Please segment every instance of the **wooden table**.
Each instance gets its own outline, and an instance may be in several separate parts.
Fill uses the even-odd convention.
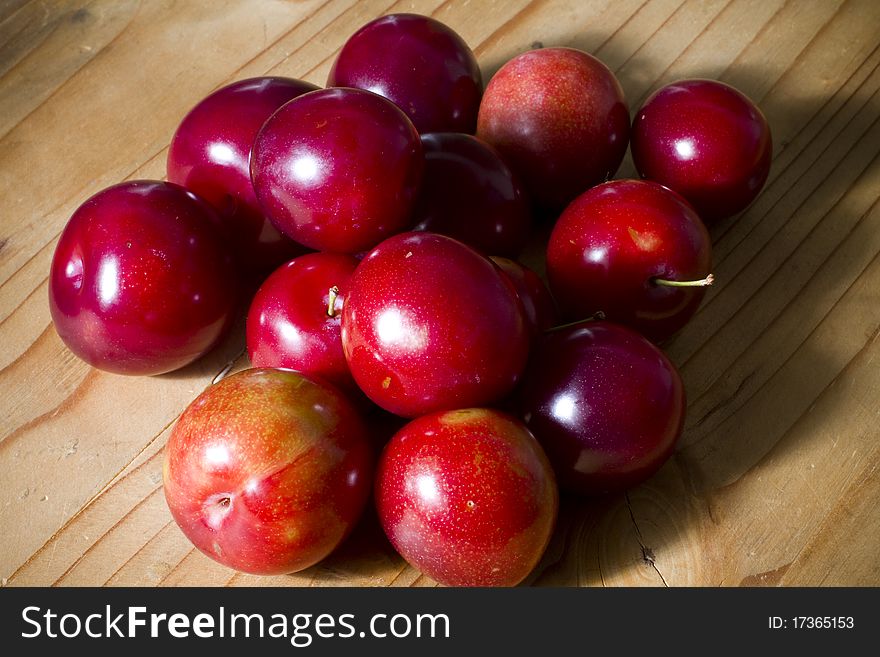
[[[161,456],[170,428],[187,403],[228,367],[247,367],[241,328],[211,355],[182,371],[155,378],[121,377],[91,369],[65,349],[51,324],[47,303],[47,271],[59,233],[73,210],[93,192],[127,178],[163,178],[167,144],[179,120],[199,99],[225,82],[272,73],[324,83],[336,50],[357,27],[384,12],[411,11],[433,15],[458,31],[475,50],[487,79],[505,60],[537,44],[574,46],[596,54],[617,73],[634,110],[652,89],[681,77],[713,77],[733,84],[758,102],[772,125],[775,150],[770,179],[761,196],[743,215],[713,227],[716,284],[696,317],[668,347],[686,382],[690,408],[687,426],[676,455],[653,479],[625,496],[599,501],[564,499],[557,532],[531,583],[544,585],[880,585],[880,256],[880,4],[873,2],[753,0],[459,1],[336,0],[207,2],[76,0],[5,0],[0,6],[0,492],[0,574],[4,585],[434,585],[394,554],[369,516],[345,545],[322,564],[292,576],[265,578],[236,574],[196,552],[171,520],[161,489]],[[628,159],[618,177],[634,175]]]

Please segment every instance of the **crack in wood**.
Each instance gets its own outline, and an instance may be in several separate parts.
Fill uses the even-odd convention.
[[[624,497],[625,498],[630,517],[636,534],[636,537],[641,549],[641,560],[647,565],[653,568],[663,583],[664,587],[668,587],[668,583],[656,564],[656,558],[653,549],[645,545],[641,532],[635,517],[628,491]]]

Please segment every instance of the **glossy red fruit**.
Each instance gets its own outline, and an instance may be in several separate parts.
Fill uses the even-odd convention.
[[[507,258],[496,256],[491,256],[491,260],[496,264],[512,283],[522,304],[527,322],[533,337],[537,337],[557,323],[557,314],[554,301],[548,289],[537,273],[518,262]]]
[[[624,327],[607,322],[588,322],[549,332],[534,353],[518,394],[520,410],[527,425],[545,449],[552,463],[561,487],[580,494],[618,492],[639,484],[658,470],[671,454],[684,424],[686,401],[681,379],[675,367],[659,349],[638,334]]]
[[[407,233],[385,240],[363,259],[351,278],[342,316],[342,338],[344,351],[352,373],[360,388],[378,405],[398,415],[413,417],[435,411],[489,404],[504,396],[516,384],[526,361],[529,339],[528,329],[516,291],[489,260],[453,238],[429,233]]]
[[[707,231],[692,207],[677,194],[653,182],[632,180],[615,180],[589,190],[569,205],[560,217],[551,234],[547,251],[547,270],[551,290],[564,317],[569,320],[583,319],[601,310],[609,320],[629,325],[655,341],[663,341],[681,328],[696,311],[704,295],[711,262],[711,244]],[[668,285],[677,282],[694,282],[692,286]]]
[[[627,148],[629,129],[629,112],[621,86],[610,70],[600,61],[587,53],[569,48],[544,48],[524,53],[507,62],[488,83],[479,111],[477,135],[496,148],[523,180],[529,195],[542,206],[560,209],[586,189],[611,177],[619,167]]]
[[[72,215],[61,235],[54,254],[49,277],[50,310],[58,334],[72,352],[96,368],[123,374],[152,375],[178,369],[209,351],[224,334],[231,321],[239,295],[233,256],[221,233],[220,221],[212,208],[182,187],[169,183],[153,181],[130,181],[108,188],[87,199]]]
[[[262,77],[238,81],[215,91],[197,104],[186,116],[177,129],[169,147],[167,162],[168,181],[179,184],[196,193],[216,208],[231,232],[240,261],[248,272],[264,274],[303,251],[302,247],[281,234],[264,215],[258,203],[250,178],[249,161],[251,148],[258,131],[268,118],[287,101],[319,87],[299,80],[279,77]]]
[[[344,357],[341,339],[341,311],[349,279],[358,263],[354,257],[346,254],[314,253],[300,256],[283,265],[269,276],[254,296],[247,318],[247,348],[252,366],[293,369],[308,375],[318,376],[347,390],[356,388]]]
[[[335,252],[354,253],[367,249],[409,225],[424,165],[419,136],[409,119],[392,103],[378,95],[357,89],[326,89],[305,94],[285,105],[270,118],[259,133],[254,144],[251,162],[252,181],[261,205],[277,228],[295,240],[311,248]]]
[[[446,25],[426,16],[410,14],[391,14],[374,20],[359,29],[344,45],[333,65],[327,81],[327,87],[353,87],[368,90],[388,98],[407,114],[420,133],[435,132],[474,132],[482,89],[482,79],[480,69],[473,53],[461,37]]]
[[[374,457],[361,418],[337,389],[294,372],[269,369],[253,369],[237,373],[208,388],[186,409],[174,428],[165,449],[164,480],[165,498],[176,522],[194,545],[209,557],[236,570],[258,574],[281,574],[302,570],[325,558],[347,535],[360,516],[370,493]]]
[[[632,132],[632,151],[634,164],[642,177],[654,180],[678,192],[692,203],[703,220],[709,222],[736,214],[750,204],[761,190],[768,176],[772,157],[772,139],[769,125],[758,107],[746,95],[723,83],[711,80],[694,79],[680,81],[666,86],[653,93],[635,115]]]
[[[537,564],[550,539],[558,510],[558,492],[552,469],[537,441],[518,420],[494,410],[468,409],[431,414],[409,423],[392,438],[381,456],[375,483],[377,510],[384,529],[394,547],[410,564],[438,582],[451,586],[514,586],[523,580]]]
[[[451,236],[486,254],[516,256],[527,243],[531,226],[528,202],[517,178],[493,148],[473,136],[459,133],[435,133],[422,136],[422,142],[425,152],[425,170],[422,186],[416,206],[414,230],[424,230]]]

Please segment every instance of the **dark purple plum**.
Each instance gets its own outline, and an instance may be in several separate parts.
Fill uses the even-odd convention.
[[[460,133],[433,133],[421,137],[425,153],[425,172],[415,212],[415,230],[425,230],[451,236],[486,254],[514,257],[520,253],[528,240],[531,224],[528,202],[518,179],[493,148],[473,136]]]
[[[480,69],[473,53],[461,37],[446,25],[426,16],[410,14],[391,14],[372,21],[361,28],[345,43],[333,65],[327,81],[327,87],[352,87],[368,90],[388,98],[407,114],[420,133],[439,132],[462,132],[474,134],[482,89],[482,79]]]
[[[410,225],[424,165],[423,153],[418,133],[404,113],[388,100],[368,91],[341,88],[315,91],[301,96],[286,104],[269,119],[257,135],[251,158],[251,173],[255,191],[262,207],[276,227],[294,240],[317,250],[348,253],[362,252]]]
[[[110,187],[89,198],[76,210],[64,228],[54,254],[49,277],[50,310],[58,334],[72,352],[96,368],[123,374],[154,375],[178,369],[200,357],[219,341],[231,323],[240,293],[234,257],[223,235],[219,217],[211,206],[177,184],[155,181],[129,181]]]
[[[250,177],[249,161],[252,144],[260,128],[277,109],[293,98],[318,88],[314,85],[295,79],[279,77],[260,77],[235,82],[212,93],[197,104],[186,116],[177,129],[169,147],[167,162],[167,178],[199,195],[218,210],[235,243],[238,259],[248,273],[263,275],[303,251],[302,247],[280,233],[265,216],[257,200]]]
[[[548,289],[537,273],[520,263],[510,259],[498,256],[489,257],[508,278],[515,288],[523,307],[525,316],[533,337],[538,337],[557,322],[557,313],[554,300]]]
[[[734,215],[749,205],[762,189],[768,177],[772,156],[772,140],[769,124],[760,110],[749,98],[729,85],[714,80],[690,79],[670,84],[653,93],[635,115],[632,132],[632,151],[634,164],[642,177],[659,182],[684,196],[695,207],[703,221],[710,222]]]
[[[657,347],[630,329],[604,321],[588,321],[549,332],[533,353],[518,395],[518,406],[526,424],[546,450],[561,487],[579,494],[595,494],[619,492],[639,484],[658,470],[671,454],[683,428],[686,403],[682,382],[676,368]]]

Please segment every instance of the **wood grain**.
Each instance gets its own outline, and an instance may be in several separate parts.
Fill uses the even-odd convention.
[[[676,455],[652,480],[621,497],[593,501],[564,497],[557,532],[530,585],[639,585],[879,585],[880,528],[880,371],[874,363],[880,348],[880,5],[871,1],[708,0],[361,1],[345,0],[182,2],[151,0],[17,0],[0,4],[0,404],[0,574],[4,585],[278,585],[433,586],[395,554],[370,513],[347,542],[322,564],[295,575],[265,579],[234,573],[195,551],[169,517],[161,489],[161,454],[171,426],[188,402],[222,371],[247,367],[241,326],[213,353],[180,372],[153,378],[120,377],[92,370],[67,352],[51,325],[46,299],[47,270],[58,235],[75,206],[102,187],[128,178],[162,178],[168,141],[183,114],[209,91],[236,79],[265,74],[289,75],[322,84],[340,44],[360,25],[384,12],[411,11],[432,15],[458,30],[478,54],[486,79],[507,59],[536,45],[570,45],[596,54],[618,74],[633,109],[656,87],[682,77],[713,77],[735,85],[759,103],[774,130],[774,162],[766,189],[747,211],[712,228],[717,282],[697,316],[667,347],[683,374],[689,399],[688,425]],[[536,244],[528,258],[540,268],[540,249]],[[628,158],[617,176],[635,173]]]

